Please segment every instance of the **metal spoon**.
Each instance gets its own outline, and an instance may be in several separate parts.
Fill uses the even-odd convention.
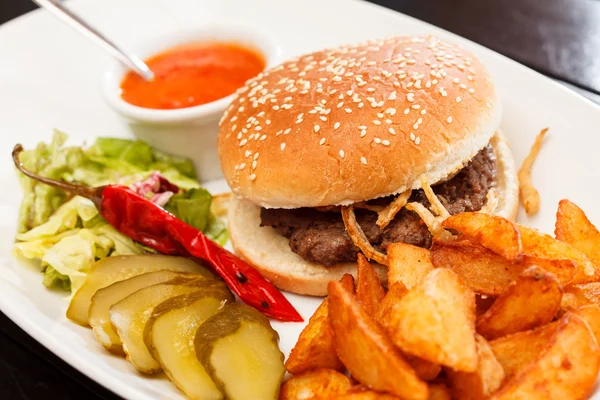
[[[100,45],[111,54],[147,81],[154,80],[154,74],[146,64],[135,55],[126,53],[115,44],[87,23],[81,18],[70,10],[58,0],[31,0],[35,3],[49,11],[60,20],[76,30],[84,36]]]

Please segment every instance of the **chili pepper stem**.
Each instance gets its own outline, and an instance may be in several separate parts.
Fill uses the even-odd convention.
[[[100,205],[102,198],[102,193],[103,187],[95,188],[77,184],[59,181],[49,178],[43,177],[25,168],[18,158],[23,149],[22,144],[17,144],[12,151],[12,156],[14,164],[19,171],[28,177],[34,180],[79,196],[87,198],[93,201],[96,205]]]

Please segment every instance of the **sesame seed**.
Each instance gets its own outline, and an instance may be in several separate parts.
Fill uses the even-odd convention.
[[[459,78],[454,78],[453,81],[455,83],[459,83]]]
[[[240,163],[239,169],[240,171],[244,169],[246,165],[247,164],[243,163],[241,165]]]
[[[339,108],[343,107],[344,103],[343,100],[341,103],[340,101],[337,105],[337,108]]]
[[[382,100],[378,103],[377,104],[378,107],[383,107],[384,103],[384,101]]]
[[[395,128],[391,128],[391,126],[388,130],[390,134],[395,135],[396,135],[396,133],[394,129]]]
[[[365,128],[363,131],[362,129],[360,136],[362,137],[366,136],[367,132]]]
[[[240,140],[241,140],[242,136],[242,134],[240,131],[237,136],[237,139]]]
[[[475,94],[475,89],[471,88],[469,89],[469,93],[473,94],[474,92]]]
[[[291,128],[287,128],[283,133],[285,135],[286,135],[291,132]]]
[[[373,88],[369,88],[368,87],[367,92],[375,92],[375,89]]]
[[[415,140],[415,144],[418,145],[419,145],[421,141],[420,137],[417,137]]]
[[[341,124],[338,122],[337,121],[334,125],[334,129],[337,130],[340,126]]]
[[[271,124],[271,120],[267,120],[265,121],[266,125],[270,125]]]
[[[386,111],[386,113],[392,116],[394,116],[396,113],[396,109],[394,108],[388,108]]]
[[[459,95],[456,99],[456,102],[459,103],[463,100],[462,99]]]
[[[381,125],[381,121],[377,120],[373,120],[373,122],[372,120],[373,124],[378,125],[378,126]]]
[[[322,116],[319,117],[320,120],[325,122],[326,120],[327,122],[327,117],[322,115]]]
[[[449,123],[452,123],[453,119],[452,116],[450,116],[447,118],[447,122]]]
[[[257,162],[256,160],[252,162],[252,170],[255,170],[257,166]]]
[[[302,119],[298,119],[297,121],[296,119],[296,124],[299,124],[304,121]]]
[[[377,137],[376,137],[372,140],[376,143],[379,144],[381,143],[381,139]]]
[[[367,165],[367,161],[365,157],[363,157],[365,156],[361,157],[361,162],[363,165]]]
[[[382,140],[382,142],[381,142],[384,146],[388,146],[390,145],[390,141],[388,140]]]
[[[415,136],[413,132],[412,133],[411,131],[410,136],[411,141],[414,141],[416,137]]]
[[[247,157],[249,157],[253,154],[252,153],[250,150],[246,150],[244,154],[246,158]]]
[[[393,101],[391,100],[396,100],[397,96],[396,91],[394,91],[389,95],[388,100]]]
[[[425,110],[427,109],[422,109],[424,110],[421,110],[420,114],[423,115],[425,115],[427,111]]]
[[[264,141],[267,137],[264,133],[260,138],[259,140],[262,141]]]
[[[409,82],[406,86],[407,88],[411,88],[414,84],[413,82]]]
[[[392,122],[392,120],[388,118],[389,119],[387,119],[384,121],[388,124],[391,124]]]
[[[420,109],[420,105],[416,104],[412,104],[414,105],[410,106],[414,109]]]
[[[418,130],[419,126],[418,122],[417,124],[416,122],[413,126],[413,129]]]
[[[347,113],[351,113],[353,111],[349,108],[345,108],[345,112]]]
[[[458,86],[462,89],[467,89],[467,86],[465,84],[461,84]]]
[[[377,113],[377,117],[379,118],[383,118],[384,116],[384,114],[382,113]]]
[[[340,150],[339,153],[340,157],[343,159],[345,155],[344,150]]]
[[[404,114],[407,115],[409,114],[410,110],[410,108],[406,108],[404,111]]]
[[[315,132],[318,133],[320,129],[320,126],[317,124],[315,124],[314,129]]]
[[[286,143],[284,142],[282,142],[280,146],[280,150],[283,151],[285,148],[286,147]]]
[[[358,105],[358,108],[361,109],[364,107],[364,103],[362,102],[361,101]]]
[[[324,137],[320,139],[319,144],[322,145],[326,142],[326,137],[325,139]]]
[[[247,139],[243,139],[240,143],[239,146],[242,147],[247,143]]]
[[[367,129],[367,126],[362,125],[357,127],[360,131],[361,130]]]
[[[277,105],[275,105],[271,108],[276,111],[279,110],[280,107]]]
[[[466,78],[470,81],[473,81],[474,77],[473,79],[473,76],[470,75]]]
[[[255,175],[254,173],[250,175],[250,180],[253,181],[256,179],[256,173]]]

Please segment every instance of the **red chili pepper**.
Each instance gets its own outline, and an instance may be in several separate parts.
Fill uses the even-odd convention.
[[[246,303],[267,316],[284,321],[297,322],[304,321],[300,315],[279,290],[263,277],[251,266],[233,254],[207,238],[202,232],[180,220],[156,204],[141,196],[124,185],[109,185],[95,188],[71,183],[63,182],[39,176],[25,169],[19,160],[19,153],[23,150],[21,145],[16,145],[12,154],[15,165],[26,176],[43,183],[92,200],[108,223],[124,234],[135,240],[164,254],[196,257],[208,263],[227,283],[232,290]]]

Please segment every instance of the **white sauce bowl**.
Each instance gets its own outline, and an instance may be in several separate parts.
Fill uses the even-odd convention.
[[[154,147],[171,154],[189,158],[194,162],[200,181],[207,181],[223,177],[216,148],[219,121],[222,115],[233,99],[235,94],[201,105],[186,108],[162,110],[145,108],[133,105],[122,99],[120,86],[129,69],[116,60],[104,74],[102,86],[103,95],[110,106],[128,120],[129,126],[134,134]],[[235,43],[257,51],[264,57],[267,69],[281,62],[281,49],[273,39],[254,27],[227,26],[220,25],[196,30],[168,34],[142,44],[133,49],[133,53],[143,60],[182,45],[207,42],[216,42]]]

